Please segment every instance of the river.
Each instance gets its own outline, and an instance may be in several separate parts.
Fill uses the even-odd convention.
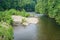
[[[36,24],[31,24],[27,26],[20,25],[18,26],[14,26],[14,40],[60,40],[60,27],[54,22],[55,21],[45,16],[40,16],[39,18],[39,22]]]

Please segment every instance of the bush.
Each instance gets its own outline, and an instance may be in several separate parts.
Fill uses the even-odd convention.
[[[7,11],[7,14],[12,15],[18,15],[26,17],[30,16],[29,15],[24,9],[21,11],[13,9],[11,9]]]
[[[12,24],[13,21],[11,17],[13,15],[18,15],[26,17],[30,16],[31,15],[24,10],[21,11],[13,9],[9,9],[11,10],[1,11],[0,12],[0,22],[3,21],[9,23],[7,24]]]
[[[10,15],[16,15],[17,13],[15,12],[18,12],[14,9],[11,9],[6,12]]]
[[[27,17],[31,15],[28,13],[23,9],[20,14],[22,16]]]
[[[50,0],[49,2],[48,0],[48,5],[49,9],[48,13],[49,17],[54,18],[55,18],[56,22],[58,22],[60,25],[60,0]]]
[[[21,11],[13,9],[11,9],[7,11],[8,14],[13,15],[18,15],[26,17],[30,16],[31,15],[27,13],[24,9]]]
[[[47,14],[50,18],[54,18],[56,21],[57,22],[60,24],[60,0],[43,0],[45,1],[41,0],[39,1],[38,2],[35,8],[36,12],[42,13],[43,14]],[[40,3],[39,4],[39,2],[40,2]]]
[[[47,8],[48,10],[47,4],[47,0],[42,1],[44,0],[38,0],[37,3],[37,5],[35,7],[35,12],[45,14],[47,14]]]
[[[12,22],[12,20],[11,16],[7,11],[7,10],[3,12],[0,12],[0,22],[3,21],[8,23],[9,24],[13,23]]]
[[[13,31],[12,26],[8,24],[5,22],[0,22],[0,36],[1,40],[13,40]]]

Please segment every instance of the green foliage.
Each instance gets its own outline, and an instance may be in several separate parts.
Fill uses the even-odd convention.
[[[6,22],[10,24],[12,24],[13,21],[12,20],[11,16],[14,15],[18,15],[26,17],[30,16],[30,14],[29,14],[24,10],[21,11],[13,9],[9,9],[11,10],[1,11],[0,12],[0,21],[2,21]]]
[[[21,11],[13,9],[11,9],[7,11],[7,14],[12,15],[18,15],[26,17],[30,16],[31,15],[27,13],[24,9]]]
[[[40,13],[49,15],[50,18],[54,18],[56,21],[57,22],[60,24],[60,0],[39,0],[36,2],[38,2],[35,8],[36,12],[39,12]]]
[[[3,21],[9,23],[7,24],[11,24],[12,23],[12,19],[10,14],[8,13],[6,12],[8,11],[3,11],[5,12],[0,12],[0,22]]]
[[[26,17],[27,17],[31,14],[29,14],[24,10],[21,11],[13,9],[9,9],[11,10],[1,11],[0,12],[0,35],[2,39],[0,40],[12,40],[13,38],[13,30],[11,26],[10,26],[12,23],[13,22],[11,16],[14,15],[20,15]],[[3,35],[3,39],[2,37]]]
[[[56,22],[58,22],[60,25],[60,0],[49,0],[48,3],[49,10],[48,13],[49,17],[54,18],[55,18]]]
[[[26,0],[24,1],[25,3],[24,9],[27,11],[35,11],[35,8],[36,2],[32,0]]]
[[[37,5],[35,7],[35,12],[46,14],[47,14],[47,8],[48,10],[47,4],[47,0],[38,0],[37,3]]]
[[[14,9],[9,9],[11,10],[7,10],[7,14],[12,15],[16,15],[16,10]]]
[[[13,40],[13,31],[12,26],[11,26],[5,22],[0,22],[0,34],[1,40]]]
[[[26,17],[30,16],[30,14],[29,14],[24,10],[23,9],[20,13],[20,15]]]
[[[8,9],[10,9],[15,8],[13,9],[21,10],[25,8],[26,10],[27,8],[26,4],[27,6],[28,4],[28,9],[31,9],[33,10],[34,9],[36,1],[32,0],[1,0],[0,3],[0,10],[3,10],[1,11]],[[29,8],[29,7],[30,7],[31,8]],[[33,9],[32,9],[32,8],[33,8]]]

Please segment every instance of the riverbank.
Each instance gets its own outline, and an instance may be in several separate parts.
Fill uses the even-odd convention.
[[[25,26],[19,24],[18,26],[13,26],[14,28],[14,40],[60,40],[60,30],[59,26],[56,26],[58,25],[54,22],[55,21],[45,16],[43,16],[41,15],[38,20],[40,21],[36,24],[32,24]]]

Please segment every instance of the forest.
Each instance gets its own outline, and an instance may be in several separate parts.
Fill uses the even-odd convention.
[[[16,12],[16,10],[20,11],[24,9],[26,11],[34,11],[39,13],[46,14],[50,17],[55,19],[57,23],[58,22],[60,25],[60,1],[58,0],[0,0],[0,11],[3,11],[7,10],[7,11],[11,9],[15,9]],[[4,12],[4,13],[5,13],[6,12]]]
[[[13,21],[11,17],[13,15],[20,15],[26,17],[30,16],[31,15],[26,12],[36,12],[36,13],[48,15],[49,17],[55,19],[53,20],[57,20],[56,21],[60,26],[60,0],[0,0],[0,34],[1,38],[4,38],[4,40],[11,40],[15,37],[12,36],[13,34],[12,30],[13,32],[12,23]],[[7,27],[4,27],[5,26]],[[8,28],[8,29],[7,30],[7,28]],[[3,31],[3,32],[2,33],[2,31]]]
[[[36,12],[48,15],[50,18],[54,18],[59,25],[60,23],[60,1],[58,0],[39,0],[37,3],[36,7],[35,5],[35,10]]]

